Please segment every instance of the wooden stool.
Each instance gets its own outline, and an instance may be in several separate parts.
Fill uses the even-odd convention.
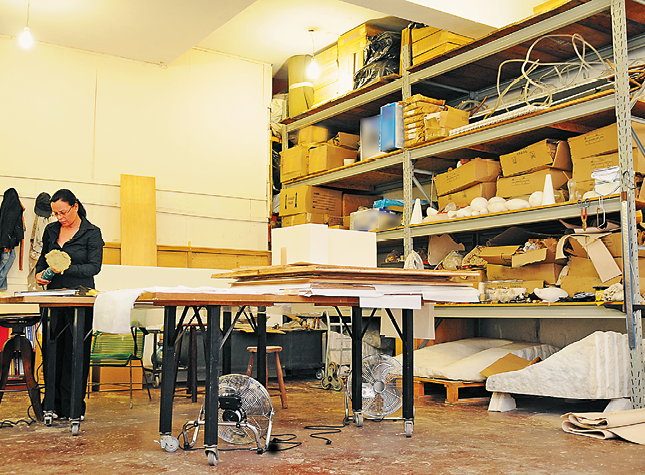
[[[24,331],[25,327],[32,326],[39,322],[41,318],[40,314],[6,314],[0,316],[0,326],[11,329],[12,333],[3,346],[0,356],[1,367],[0,380],[0,402],[5,391],[28,391],[36,419],[41,422],[44,420],[40,397],[40,388],[34,378],[34,350],[31,343],[25,336]],[[9,377],[9,371],[12,360],[17,356],[23,361],[24,376]]]
[[[278,382],[282,406],[283,410],[288,408],[287,401],[286,391],[284,383],[282,370],[279,357],[279,353],[283,348],[279,346],[267,346],[266,351],[267,355],[271,353],[275,354]],[[251,377],[254,363],[254,356],[257,351],[257,347],[247,347],[247,349],[250,353],[250,358],[247,369],[247,376]],[[268,391],[268,358],[266,364],[266,377],[265,386]]]

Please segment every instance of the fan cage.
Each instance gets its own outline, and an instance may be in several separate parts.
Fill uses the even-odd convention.
[[[241,399],[241,406],[246,415],[246,422],[256,428],[261,438],[265,438],[268,430],[273,413],[273,406],[267,390],[256,380],[245,375],[232,374],[221,376],[219,380],[219,396],[228,396],[239,395]],[[243,427],[238,427],[227,425],[221,425],[223,412],[220,408],[218,414],[218,434],[221,439],[229,443],[242,445],[255,442],[255,437],[251,429]]]
[[[365,356],[362,361],[362,410],[365,416],[373,418],[382,418],[395,412],[402,406],[402,366],[397,360],[388,355],[380,354]],[[347,381],[347,393],[351,400],[352,370]]]

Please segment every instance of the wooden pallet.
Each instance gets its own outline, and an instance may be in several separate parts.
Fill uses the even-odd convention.
[[[445,404],[478,405],[485,405],[489,403],[491,397],[480,395],[469,395],[469,397],[459,397],[459,390],[467,388],[480,388],[474,392],[481,394],[488,394],[485,390],[485,382],[471,382],[426,378],[414,377],[414,396],[415,400],[428,399],[444,399],[442,385],[445,389]]]

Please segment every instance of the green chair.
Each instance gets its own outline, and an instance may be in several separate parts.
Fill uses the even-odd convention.
[[[151,399],[150,389],[146,378],[142,360],[145,335],[144,331],[138,328],[132,328],[131,334],[114,334],[99,332],[93,332],[93,338],[90,356],[90,367],[129,367],[130,371],[130,380],[129,385],[126,383],[111,383],[89,382],[92,389],[96,388],[102,384],[108,384],[116,386],[129,386],[130,394],[130,408],[133,408],[132,395],[133,386],[132,381],[132,369],[133,361],[138,361],[141,367],[145,386]]]

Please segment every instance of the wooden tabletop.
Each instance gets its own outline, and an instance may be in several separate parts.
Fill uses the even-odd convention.
[[[93,306],[95,300],[95,296],[18,296],[14,297],[6,297],[0,298],[0,304],[37,304],[43,307],[89,307]]]

